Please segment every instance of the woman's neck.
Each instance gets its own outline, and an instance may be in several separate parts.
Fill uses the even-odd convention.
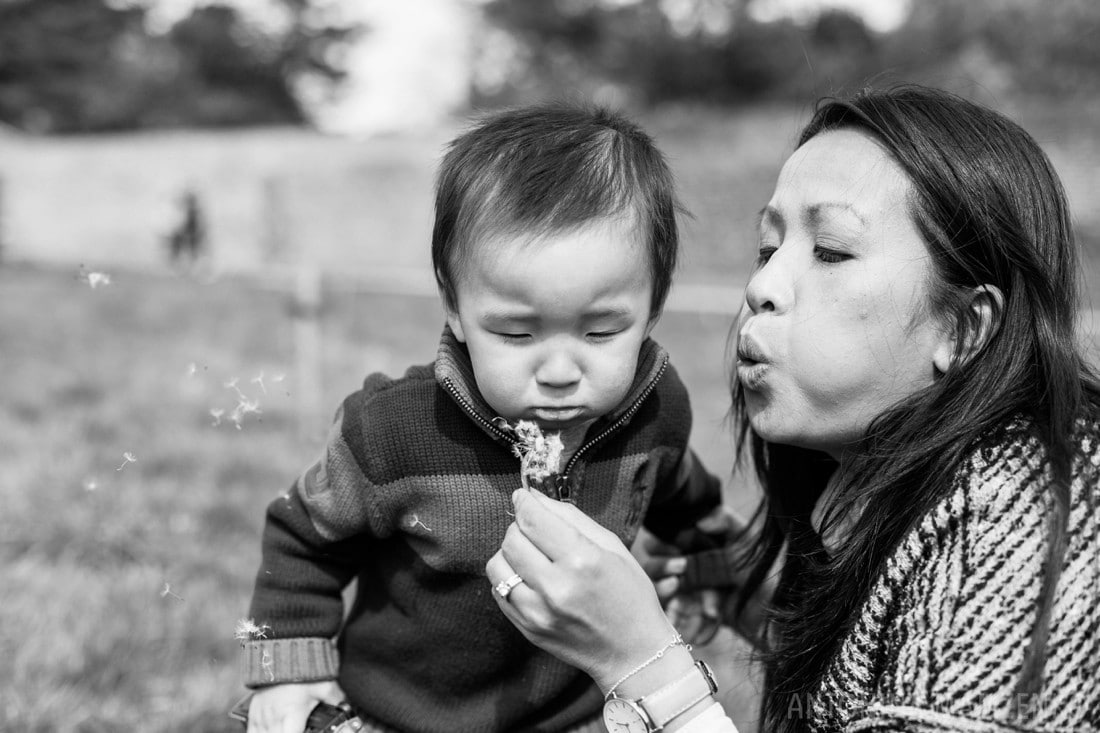
[[[833,520],[825,527],[826,514],[830,507],[835,506],[843,490],[842,471],[839,467],[833,472],[821,494],[818,498],[811,513],[811,525],[818,534],[826,551],[832,555],[846,540],[862,512],[863,504],[860,502],[840,516],[833,516]]]

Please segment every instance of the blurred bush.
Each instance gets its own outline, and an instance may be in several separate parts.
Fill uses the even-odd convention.
[[[764,21],[752,0],[491,0],[485,8],[490,21],[514,40],[511,70],[478,89],[480,104],[517,103],[534,96],[575,94],[643,105],[686,99],[731,103],[781,98],[805,99],[857,87],[884,77],[1033,95],[1091,95],[1100,89],[1100,4],[1087,0],[922,0],[913,3],[904,23],[887,33],[870,30],[859,15],[824,7],[815,14]]]
[[[357,29],[327,23],[311,8],[311,0],[280,0],[286,21],[279,29],[253,24],[232,5],[200,5],[162,34],[149,29],[145,4],[104,0],[0,0],[0,122],[33,132],[76,132],[166,126],[208,126],[300,122],[305,117],[294,87],[305,77],[337,83],[344,72],[332,62],[332,50],[350,39]]]

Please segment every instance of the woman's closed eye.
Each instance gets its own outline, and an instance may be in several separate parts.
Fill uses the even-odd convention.
[[[820,246],[816,246],[814,252],[815,258],[824,263],[829,264],[836,264],[852,258],[851,254],[836,249]]]

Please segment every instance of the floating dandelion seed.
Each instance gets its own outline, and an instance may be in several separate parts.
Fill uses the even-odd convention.
[[[224,413],[224,409],[220,408],[211,408],[208,413],[214,418],[214,422],[212,422],[212,426],[216,427],[220,425],[222,417]]]
[[[236,623],[233,637],[243,644],[244,642],[267,638],[267,632],[271,630],[269,625],[259,625],[252,619],[239,619]]]
[[[408,525],[410,529],[414,528],[418,526],[423,528],[428,532],[432,532],[432,529],[423,523],[420,519],[417,514],[413,513],[408,520]]]
[[[136,457],[130,452],[125,452],[123,455],[124,462],[115,470],[120,472],[127,464],[132,463],[136,463],[137,461]]]
[[[188,366],[187,371],[187,377],[194,377],[197,372],[197,366],[195,362],[191,362]]]
[[[285,374],[280,372],[281,373],[276,373],[271,376],[271,381],[275,383],[279,383],[285,380],[286,376]]]
[[[242,429],[241,426],[244,416],[250,413],[262,414],[259,400],[250,401],[245,398],[242,398],[229,416],[229,420],[233,422],[238,430]]]
[[[86,271],[81,264],[77,279],[87,283],[93,290],[100,285],[109,285],[111,281],[109,274],[103,272],[93,271]]]
[[[222,384],[227,389],[232,389],[236,391],[239,399],[243,400],[247,399],[247,397],[238,386],[239,378],[234,376],[234,377]]]
[[[170,583],[164,582],[164,587],[160,594],[161,598],[170,597],[182,602],[184,599],[172,591],[171,588]]]
[[[98,482],[94,479],[86,479],[83,483],[83,487],[85,491],[90,492],[95,491],[98,487]]]
[[[250,383],[259,384],[260,387],[263,393],[266,394],[266,388],[264,384],[264,373],[262,370],[257,376],[250,380]]]

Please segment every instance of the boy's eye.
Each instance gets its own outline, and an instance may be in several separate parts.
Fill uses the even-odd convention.
[[[524,333],[501,332],[497,332],[494,334],[506,341],[515,342],[521,341],[531,338],[530,334]]]
[[[758,250],[757,263],[760,265],[766,264],[771,258],[777,249],[776,247],[770,245],[766,246],[761,245]]]
[[[607,340],[621,333],[621,330],[615,329],[611,330],[588,332],[587,337],[594,340]]]

